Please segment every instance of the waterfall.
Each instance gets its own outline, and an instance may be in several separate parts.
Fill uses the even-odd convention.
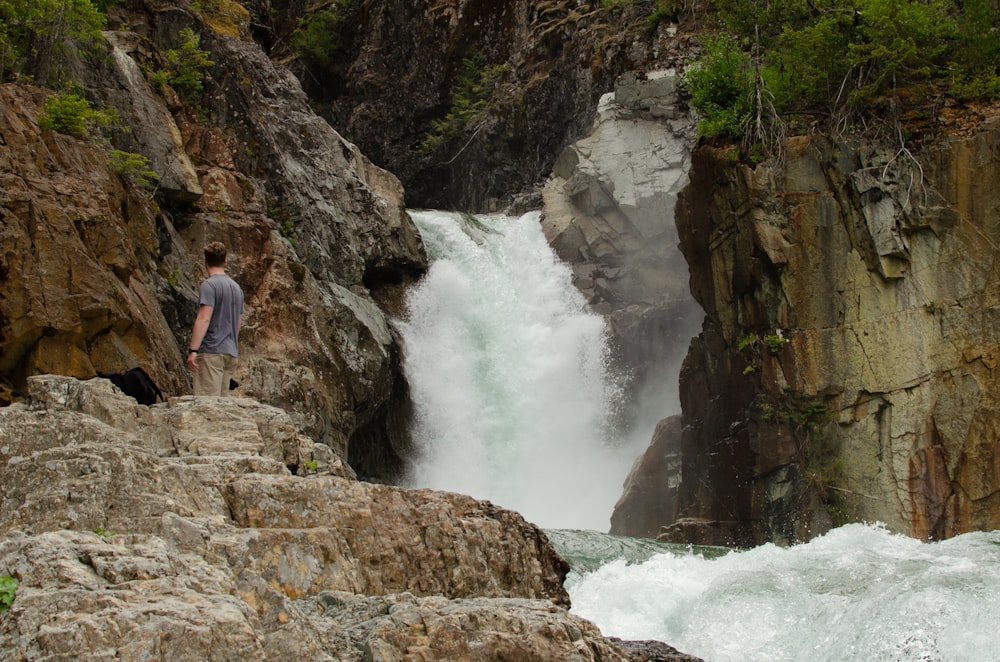
[[[614,438],[609,422],[621,392],[609,374],[605,321],[588,310],[582,297],[572,284],[570,268],[556,258],[542,234],[537,212],[517,218],[496,215],[473,217],[454,212],[411,212],[427,246],[432,267],[407,299],[407,318],[399,323],[404,345],[404,367],[415,404],[414,453],[404,484],[468,494],[519,512],[542,527],[608,530],[610,516],[632,461],[648,441],[648,430],[640,446]]]

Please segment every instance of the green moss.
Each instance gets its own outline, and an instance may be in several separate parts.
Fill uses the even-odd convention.
[[[15,577],[8,575],[0,576],[0,612],[2,612],[11,606],[13,603],[19,583]]]

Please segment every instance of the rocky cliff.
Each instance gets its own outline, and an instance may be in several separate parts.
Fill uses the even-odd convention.
[[[140,406],[103,379],[83,381],[53,375],[28,378],[28,401],[0,409],[0,576],[18,581],[12,605],[0,611],[0,659],[322,660],[646,660],[663,646],[622,645],[602,637],[593,624],[569,614],[562,581],[569,567],[551,549],[544,533],[516,514],[461,495],[409,490],[354,481],[328,447],[304,436],[284,411],[244,398],[173,398],[151,407]],[[673,652],[654,659],[692,659]]]
[[[678,520],[665,534],[673,540],[748,544],[801,541],[846,521],[883,521],[895,530],[920,538],[938,538],[1000,526],[1000,442],[996,427],[997,281],[1000,130],[995,110],[985,109],[961,132],[952,126],[937,140],[913,151],[804,136],[789,142],[783,163],[755,166],[733,162],[727,149],[702,145],[694,154],[690,184],[681,195],[677,216],[682,249],[691,267],[691,289],[708,314],[703,329],[688,354],[681,378],[683,423],[666,447],[680,458],[670,505]]]
[[[247,302],[238,392],[287,409],[306,432],[348,458],[362,474],[391,475],[405,441],[406,393],[399,372],[398,348],[384,311],[393,308],[400,286],[427,266],[420,237],[403,208],[403,191],[396,177],[376,167],[312,111],[295,77],[271,62],[248,36],[246,10],[236,11],[219,27],[219,14],[201,13],[170,3],[136,1],[117,8],[99,54],[74,63],[75,77],[93,106],[114,111],[120,119],[110,138],[116,148],[145,157],[158,178],[156,189],[143,191],[129,174],[114,166],[99,134],[86,138],[38,129],[38,118],[48,91],[13,82],[0,87],[0,120],[3,234],[0,255],[0,380],[4,402],[23,397],[26,377],[46,371],[83,378],[142,365],[169,396],[187,393],[188,379],[181,360],[196,307],[197,284],[204,274],[200,248],[216,238],[230,247],[230,272],[244,288]],[[171,87],[152,82],[186,27],[193,30],[212,60],[203,73],[204,90],[197,99],[182,101]]]
[[[95,108],[116,114],[115,126],[72,135],[39,127],[52,91],[31,85],[28,78],[0,85],[0,401],[0,577],[18,580],[16,598],[0,615],[0,658],[233,659],[688,659],[656,642],[616,642],[603,638],[592,624],[569,615],[562,581],[568,569],[539,530],[518,515],[463,496],[358,482],[354,475],[391,477],[404,451],[407,399],[390,315],[399,313],[404,287],[427,268],[422,243],[404,208],[403,187],[314,112],[297,79],[267,57],[250,35],[261,35],[260,14],[224,0],[196,5],[132,0],[117,4],[96,53],[68,50],[75,89]],[[236,397],[224,400],[190,398],[182,360],[195,310],[203,244],[221,238],[230,248],[229,270],[248,295]],[[147,409],[93,375],[142,366],[166,392],[166,401]],[[189,29],[206,56],[197,94],[180,94],[161,74],[184,45]],[[530,105],[531,113],[587,106],[588,86],[562,93],[561,75],[548,80],[537,61],[527,74],[544,88],[548,106]],[[589,26],[595,7],[554,3],[535,16],[552,18],[547,44],[558,46],[576,25]],[[495,12],[492,6],[439,6],[470,31]],[[544,125],[561,129],[529,158],[542,164],[576,121],[556,116]],[[113,158],[112,148],[130,156],[130,168]]]
[[[405,185],[408,206],[476,211],[497,210],[522,191],[533,190],[547,177],[560,150],[590,130],[598,98],[611,89],[620,73],[670,59],[683,49],[669,22],[649,23],[656,1],[606,3],[599,0],[391,0],[377,3],[341,2],[332,7],[293,2],[268,4],[269,11],[257,11],[269,21],[260,30],[276,58],[288,53],[287,45],[316,25],[331,35],[332,52],[301,58],[292,65],[325,118],[379,165],[396,174]]]

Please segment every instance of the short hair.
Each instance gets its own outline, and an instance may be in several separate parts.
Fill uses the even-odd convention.
[[[225,245],[221,242],[217,241],[213,241],[205,246],[204,251],[204,258],[207,266],[212,267],[217,267],[224,266],[226,262],[227,252]]]

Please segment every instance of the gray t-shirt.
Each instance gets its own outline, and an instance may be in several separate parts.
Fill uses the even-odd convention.
[[[210,306],[213,310],[208,329],[200,345],[199,352],[211,354],[226,354],[234,357],[238,357],[238,340],[239,320],[244,311],[244,297],[240,286],[226,274],[215,274],[203,281],[200,286],[199,304]]]

